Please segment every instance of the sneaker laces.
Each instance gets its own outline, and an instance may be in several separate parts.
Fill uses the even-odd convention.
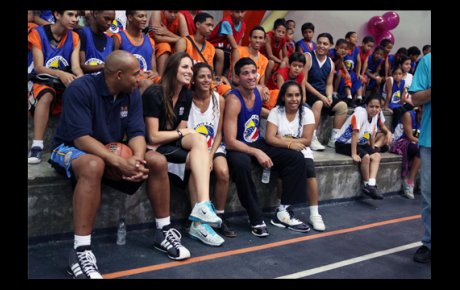
[[[76,252],[76,254],[81,265],[81,267],[84,273],[89,276],[89,274],[93,273],[94,272],[98,272],[98,268],[96,262],[97,262],[96,258],[92,252],[91,250],[86,250],[82,252]]]
[[[167,241],[172,244],[174,248],[179,248],[177,247],[182,246],[180,241],[182,236],[178,230],[174,228],[170,228],[170,229],[166,231],[165,236]]]
[[[304,223],[299,220],[300,219],[295,218],[294,212],[291,210],[287,210],[288,213],[291,221],[297,224]]]

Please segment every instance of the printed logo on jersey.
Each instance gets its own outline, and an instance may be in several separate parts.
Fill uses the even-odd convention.
[[[395,92],[392,96],[391,103],[399,103],[401,98],[401,93],[399,90]]]
[[[66,59],[61,56],[58,55],[50,59],[46,62],[45,67],[53,69],[64,69],[69,66],[69,64]]]
[[[121,106],[120,111],[120,118],[126,118],[128,115],[128,106]]]
[[[105,62],[97,58],[92,58],[88,59],[85,63],[87,65],[93,66],[101,64],[105,64],[103,63]],[[92,75],[96,75],[101,73],[102,71],[103,70],[91,73]]]
[[[114,34],[119,32],[122,31],[123,31],[123,26],[120,20],[118,19],[114,19],[109,29],[110,32]]]
[[[97,65],[105,63],[101,60],[97,58],[92,58],[88,59],[85,63],[87,65]]]
[[[348,71],[353,70],[354,66],[354,61],[350,59],[348,60],[344,60],[344,64],[346,67]]]
[[[359,144],[365,144],[370,140],[371,132],[367,131],[365,131],[363,135],[358,141]]]
[[[244,140],[248,143],[256,142],[259,138],[259,116],[257,115],[252,115],[249,119],[244,125],[244,129],[243,136]]]
[[[211,148],[213,143],[214,135],[214,129],[212,124],[207,122],[202,122],[204,123],[200,123],[195,126],[194,130],[203,135],[206,136],[206,140],[207,142],[208,148]]]
[[[138,54],[134,54],[134,55],[138,60],[140,64],[140,70],[145,71],[149,70],[147,68],[147,63],[144,57],[143,56]]]

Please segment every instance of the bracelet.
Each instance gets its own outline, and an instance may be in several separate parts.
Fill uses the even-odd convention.
[[[288,147],[286,148],[290,149],[290,147],[293,141],[289,141],[288,143]]]
[[[183,138],[184,136],[182,132],[178,129],[176,129],[177,132],[180,138]]]

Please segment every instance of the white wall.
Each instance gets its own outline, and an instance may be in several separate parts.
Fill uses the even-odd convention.
[[[302,39],[301,30],[302,23],[309,22],[315,24],[315,33],[314,40],[316,41],[317,35],[323,32],[330,32],[334,39],[334,43],[339,38],[344,38],[347,31],[357,31],[360,45],[362,40],[368,33],[366,27],[368,20],[373,16],[380,16],[391,10],[369,10],[367,11],[289,11],[285,18],[286,20],[291,19],[296,20],[296,30],[294,36],[296,40]],[[392,53],[395,53],[398,48],[403,47],[417,46],[421,51],[424,44],[431,44],[431,11],[408,11],[392,10],[400,15],[400,22],[398,26],[390,31],[394,34],[395,42]]]

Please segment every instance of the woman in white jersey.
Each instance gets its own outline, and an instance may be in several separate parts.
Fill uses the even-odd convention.
[[[271,145],[277,147],[286,148],[302,152],[305,158],[307,173],[307,190],[310,213],[310,223],[315,230],[320,231],[324,231],[326,227],[318,210],[318,185],[315,170],[312,151],[309,147],[313,137],[313,132],[315,128],[315,121],[313,113],[310,109],[302,105],[302,88],[296,81],[287,81],[281,86],[277,101],[277,106],[270,111],[267,121],[266,142]]]
[[[229,237],[236,237],[236,232],[231,229],[224,217],[224,211],[229,189],[229,171],[226,156],[226,151],[225,146],[222,142],[222,122],[225,103],[224,98],[211,88],[213,74],[212,69],[207,63],[196,63],[193,68],[193,77],[192,81],[193,97],[187,127],[193,129],[206,137],[208,149],[210,155],[209,164],[211,171],[214,171],[216,179],[215,190],[215,195],[216,213],[222,220],[222,224],[220,230],[223,235]],[[191,236],[197,238],[206,243],[206,239],[198,234],[196,227],[191,226],[189,232]],[[195,187],[190,186],[191,179],[189,185],[189,190],[192,204],[194,204],[193,197],[194,195],[191,189]]]

